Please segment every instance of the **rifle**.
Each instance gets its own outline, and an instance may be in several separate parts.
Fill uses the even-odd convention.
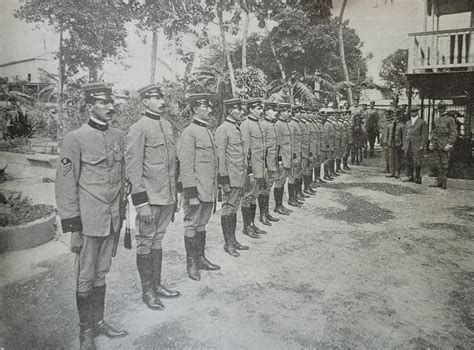
[[[117,251],[120,238],[120,234],[123,226],[123,221],[126,220],[126,226],[124,240],[124,247],[127,249],[131,249],[131,244],[130,221],[130,210],[128,201],[128,197],[132,190],[132,185],[130,181],[126,177],[125,183],[120,195],[119,206],[119,228],[116,234],[112,253],[112,257],[116,256]]]

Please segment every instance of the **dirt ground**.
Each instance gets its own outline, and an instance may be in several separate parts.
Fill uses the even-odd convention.
[[[130,336],[115,340],[99,337],[97,343],[99,349],[157,349],[180,348],[247,349],[472,349],[474,341],[474,197],[471,191],[450,190],[446,191],[384,178],[374,166],[359,166],[319,189],[317,195],[307,200],[303,207],[274,225],[260,241],[240,235],[241,223],[237,227],[239,240],[251,248],[238,259],[224,253],[218,211],[208,225],[207,257],[223,267],[219,272],[203,272],[201,282],[191,281],[186,274],[181,214],[170,227],[164,241],[164,282],[170,287],[178,289],[184,296],[174,300],[164,300],[165,311],[151,311],[142,304],[134,251],[120,249],[108,278],[106,316],[109,321],[128,330]],[[68,252],[68,236],[60,234],[55,241],[31,250],[1,255],[0,346],[6,349],[72,349],[78,347],[78,321],[74,298],[73,254]]]

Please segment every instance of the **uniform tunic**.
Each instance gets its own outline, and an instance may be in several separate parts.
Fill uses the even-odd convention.
[[[278,154],[277,133],[276,129],[275,122],[270,119],[266,118],[261,122],[261,127],[263,132],[265,143],[265,162],[267,170],[266,175],[266,184],[265,188],[260,192],[263,194],[268,194],[272,187],[278,175]]]
[[[127,175],[132,185],[132,200],[134,205],[139,205],[144,203],[148,203],[154,205],[174,205],[176,193],[176,144],[171,124],[168,121],[153,113],[148,112],[132,125],[126,139],[126,154]]]
[[[278,173],[278,178],[275,183],[275,188],[283,188],[287,178],[291,172],[293,160],[292,161],[293,149],[293,145],[292,141],[291,130],[288,122],[280,120],[278,120],[275,125],[278,147],[278,156],[281,160],[281,166]]]

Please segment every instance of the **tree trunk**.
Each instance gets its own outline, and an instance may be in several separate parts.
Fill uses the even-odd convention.
[[[217,13],[219,20],[219,26],[220,32],[223,51],[226,58],[228,70],[229,70],[230,81],[231,85],[231,89],[233,97],[236,97],[236,89],[235,76],[233,66],[231,59],[230,54],[227,49],[227,45],[225,35],[225,31],[223,23],[223,8],[222,4],[223,0],[220,0],[218,5],[217,8]]]
[[[281,62],[276,53],[275,47],[269,31],[267,26],[265,25],[266,32],[269,39],[270,48],[279,68],[282,79],[284,80],[286,79],[286,75]]]
[[[152,40],[151,61],[151,68],[150,79],[150,83],[154,83],[156,78],[156,69],[157,59],[158,39],[158,33],[155,31],[153,31],[152,36]]]
[[[62,140],[62,132],[63,126],[62,128],[63,112],[63,88],[64,82],[63,75],[64,77],[63,56],[63,31],[61,27],[59,35],[59,44],[58,65],[59,63],[58,70],[58,74],[59,78],[58,85],[58,107],[57,126],[57,130],[56,135],[58,143]]]
[[[246,69],[247,67],[247,58],[246,60],[247,52],[247,42],[249,26],[250,18],[250,11],[245,1],[246,0],[242,1],[242,5],[244,9],[245,13],[245,17],[243,30],[242,39],[242,69]]]
[[[343,19],[344,11],[348,0],[344,0],[341,9],[338,26],[338,36],[340,56],[342,66],[344,75],[344,80],[348,85],[346,89],[348,97],[348,101],[349,107],[352,103],[353,98],[352,95],[352,90],[350,86],[350,80],[349,76],[346,62],[345,57],[344,47],[343,30]]]

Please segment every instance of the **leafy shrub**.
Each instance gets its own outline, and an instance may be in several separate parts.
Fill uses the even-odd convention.
[[[7,199],[3,194],[0,200],[2,204],[10,207],[10,213],[5,217],[0,220],[0,226],[15,226],[27,223],[47,216],[54,212],[55,208],[51,205],[43,204],[33,204],[30,197],[24,197],[23,199],[21,194],[17,193],[9,196]]]

